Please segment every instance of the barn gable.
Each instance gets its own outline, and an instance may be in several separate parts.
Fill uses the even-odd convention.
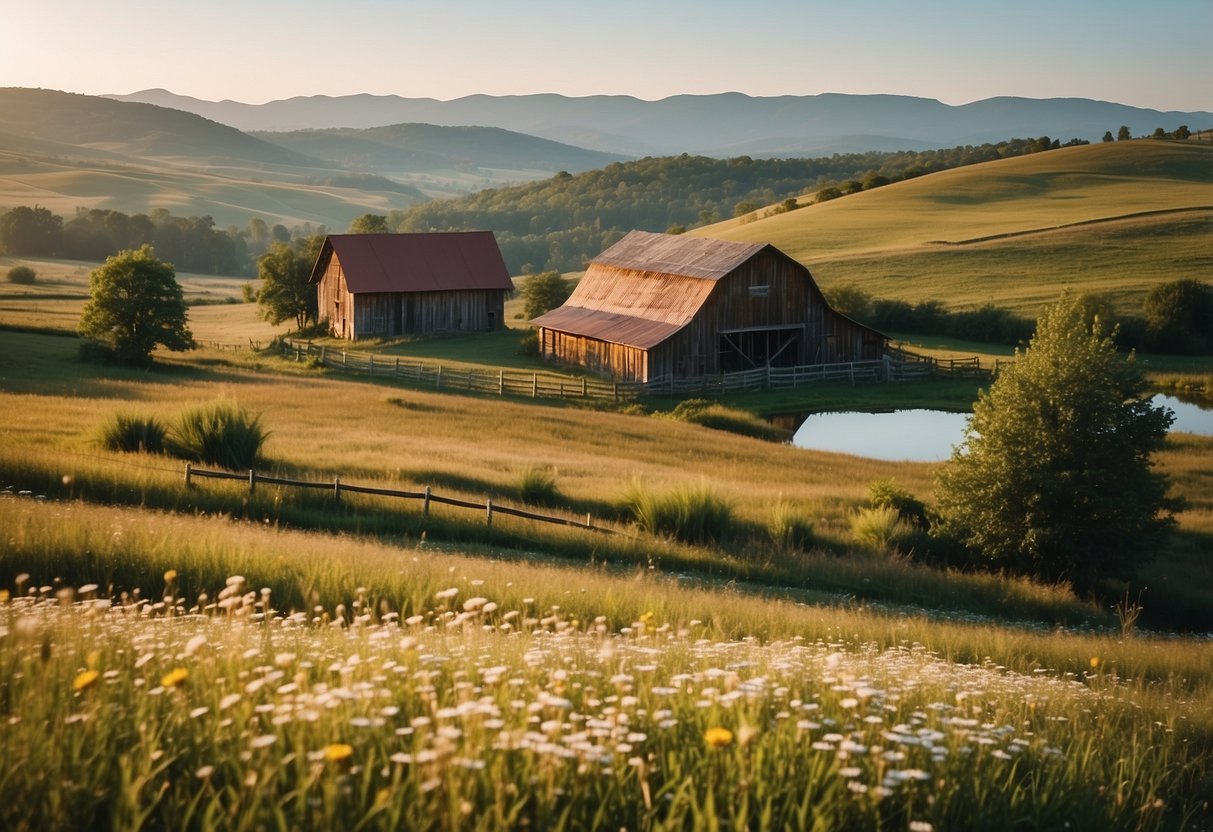
[[[535,319],[544,357],[585,366],[630,380],[649,381],[663,376],[692,377],[766,366],[783,366],[881,358],[888,340],[881,334],[832,311],[806,268],[771,246],[634,231],[594,260],[565,305]]]
[[[309,279],[317,286],[319,319],[328,321],[332,335],[351,339],[457,331],[486,331],[503,327],[505,294],[514,288],[492,232],[484,231],[411,234],[367,234],[331,235],[326,238]]]

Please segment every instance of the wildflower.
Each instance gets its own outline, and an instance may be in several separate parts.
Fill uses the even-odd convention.
[[[90,687],[96,682],[100,675],[98,671],[90,669],[82,672],[77,675],[73,681],[72,686],[73,691],[82,691]]]
[[[188,677],[188,671],[184,668],[179,667],[173,669],[162,677],[160,681],[161,685],[165,688],[174,688],[183,685]]]
[[[730,744],[733,740],[733,733],[728,729],[721,727],[713,727],[706,731],[704,737],[707,744],[712,748],[717,749],[722,748]]]
[[[1101,661],[1098,656],[1092,656],[1089,662],[1091,669],[1097,669],[1100,665]]]
[[[323,751],[325,760],[336,763],[342,762],[348,759],[353,753],[353,749],[351,745],[343,743],[334,743],[324,747]]]
[[[171,584],[176,580],[177,576],[177,571],[173,569],[165,570],[163,577],[166,584]]]

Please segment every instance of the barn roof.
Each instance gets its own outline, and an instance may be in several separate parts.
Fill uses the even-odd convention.
[[[489,289],[512,290],[513,286],[493,233],[489,231],[396,234],[362,234],[328,235],[312,271],[310,282],[318,282],[325,271],[332,256],[338,257],[350,293],[383,292],[416,292]]]
[[[587,271],[564,306],[533,319],[532,324],[593,339],[645,349],[656,346],[690,323],[721,279],[768,246],[764,245],[636,231],[632,232],[592,260]]]
[[[764,248],[765,244],[748,243],[647,232],[634,230],[590,262],[620,268],[713,280],[722,278]]]

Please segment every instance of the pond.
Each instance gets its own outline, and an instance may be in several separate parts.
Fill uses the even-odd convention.
[[[811,414],[797,427],[793,422],[794,435],[791,443],[797,447],[838,452],[884,460],[938,461],[950,458],[954,446],[962,441],[969,414],[920,409],[909,409],[877,413],[856,412]],[[1169,396],[1157,395],[1152,400],[1154,404],[1171,408],[1177,415],[1172,430],[1208,436],[1213,435],[1213,411]]]

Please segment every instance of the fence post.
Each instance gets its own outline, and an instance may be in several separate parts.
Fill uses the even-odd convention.
[[[400,363],[400,359],[398,355],[395,359],[394,375],[398,377],[399,375]]]
[[[431,487],[427,485],[424,490],[423,509],[423,517],[428,518],[430,509]]]
[[[320,362],[322,366],[326,366],[326,357],[327,345],[322,345],[320,348]]]
[[[369,374],[373,376],[374,372],[374,355],[372,352],[369,356]]]
[[[613,399],[616,404],[619,400],[618,382],[614,382],[612,386],[613,386]]]
[[[186,461],[185,468],[185,476],[184,474],[185,485],[187,489],[191,487],[192,467],[192,463]]]
[[[467,374],[467,389],[469,390],[473,389],[473,369],[469,368]]]
[[[587,395],[587,382],[586,377],[583,376],[581,383],[581,394],[584,399]]]
[[[256,482],[254,469],[250,468],[248,471],[248,479],[249,493],[252,494],[255,490],[255,482]]]
[[[491,527],[493,518],[492,502],[491,498],[486,500],[486,521],[488,526]]]
[[[334,496],[335,500],[340,500],[340,481],[339,476],[334,475]]]
[[[537,373],[533,373],[532,380],[532,398],[537,398]]]
[[[436,381],[435,386],[437,390],[441,387],[442,373],[442,366],[438,365],[436,373]]]
[[[850,382],[853,386],[855,382],[854,375],[854,362],[848,362],[848,371]]]
[[[342,361],[342,365],[343,369],[347,366],[347,355],[346,350],[343,349],[341,353]]]
[[[504,375],[503,371],[499,371],[498,376],[498,390],[499,396],[504,394]]]
[[[592,517],[591,513],[587,513],[586,518],[586,529],[593,529],[592,522]]]

